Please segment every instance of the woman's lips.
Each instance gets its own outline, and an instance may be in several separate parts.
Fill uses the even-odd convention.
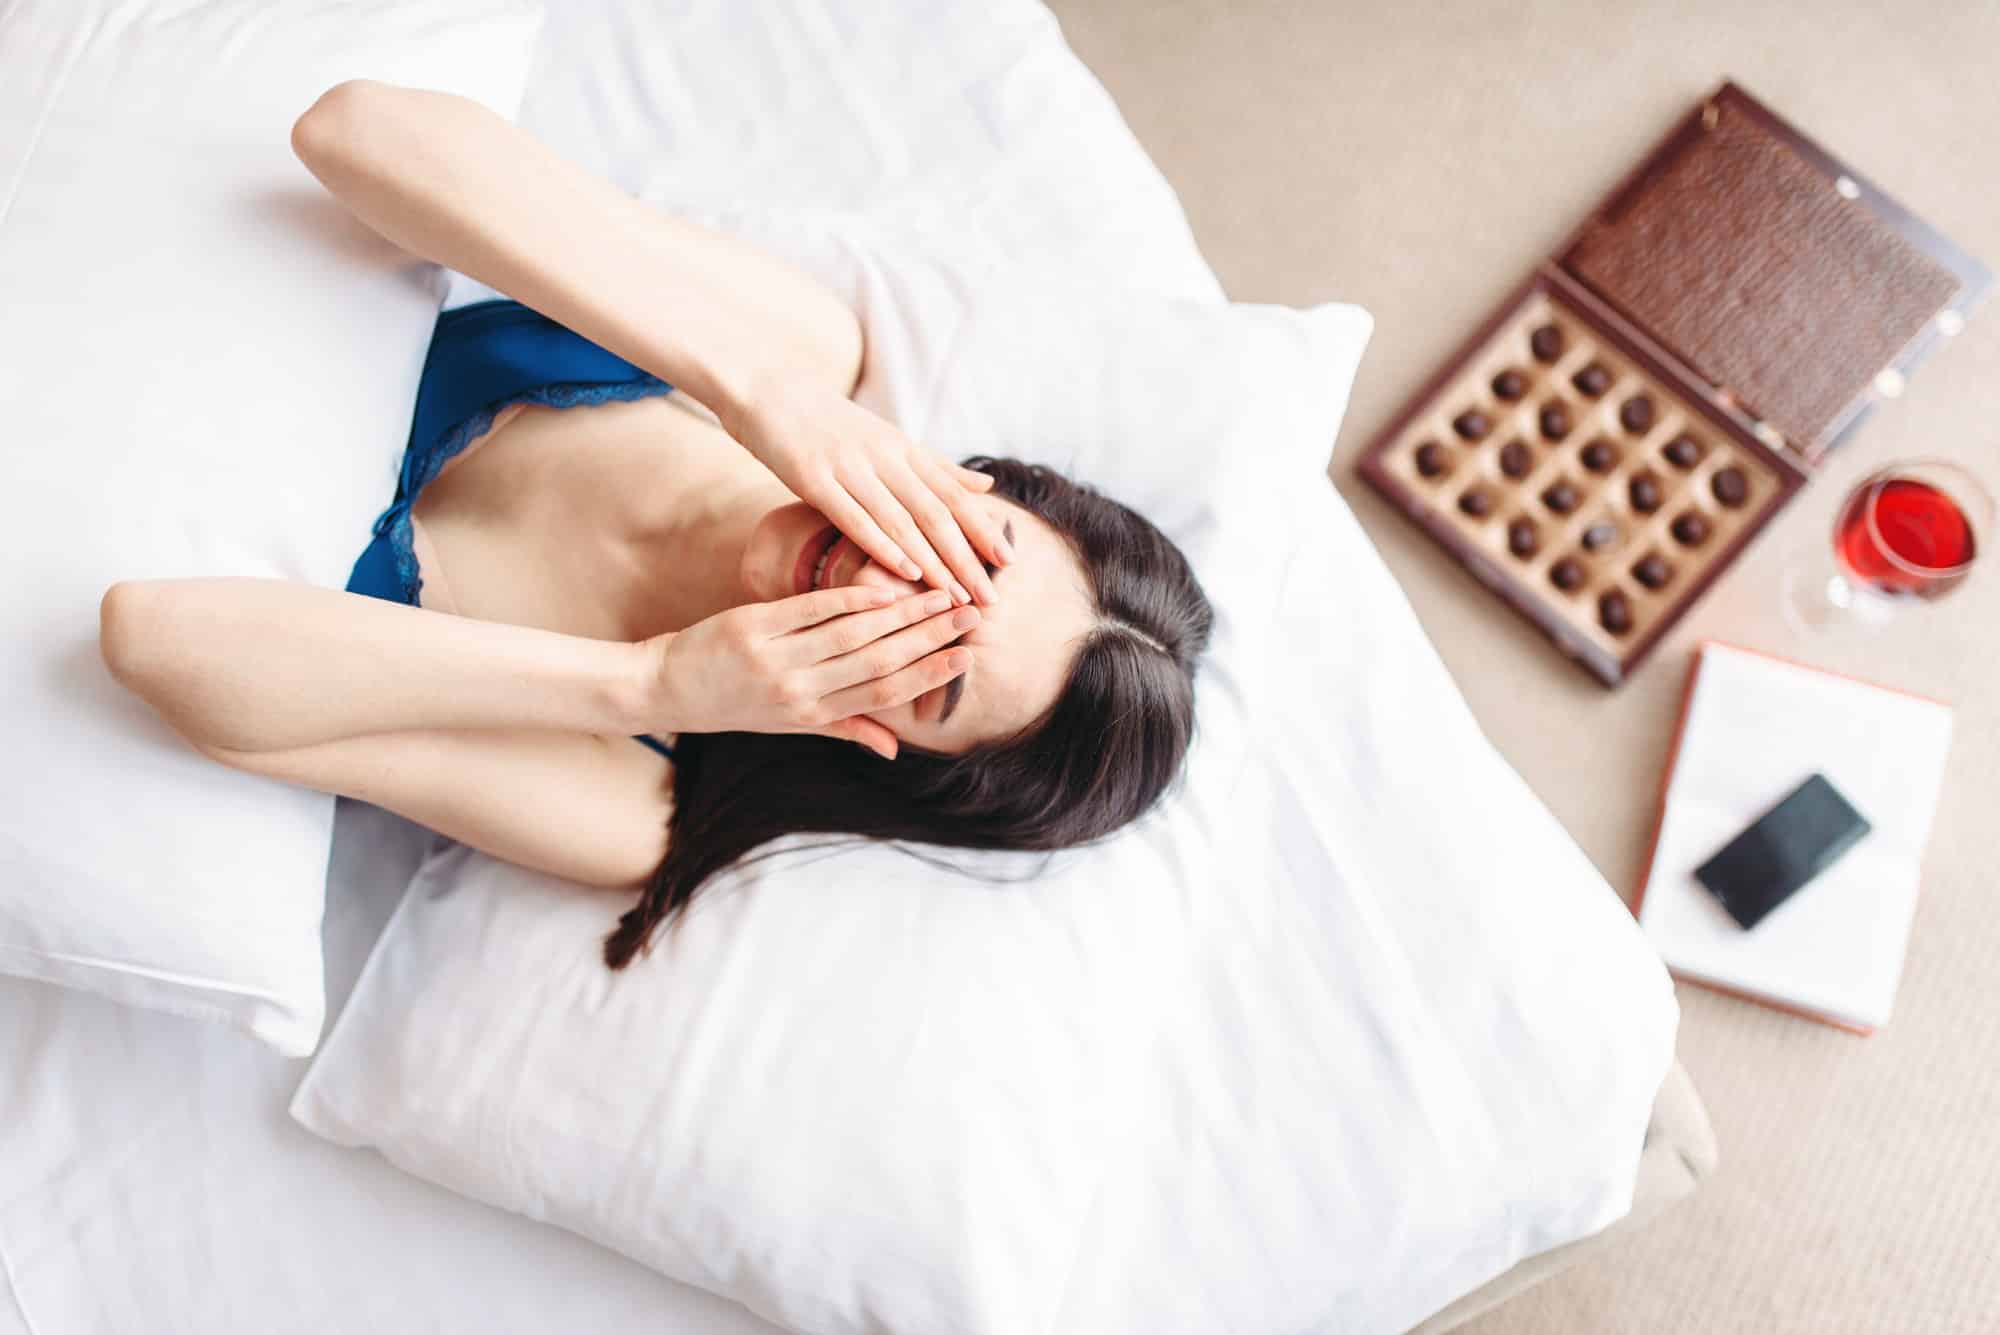
[[[841,536],[837,528],[829,525],[803,544],[795,564],[793,585],[795,594],[802,594],[813,590],[815,570],[820,560],[838,541]]]
[[[827,550],[824,560],[820,565],[816,586],[822,589],[844,587],[868,560],[865,554],[844,535],[839,535]],[[849,568],[844,571],[844,577],[836,577],[844,562]],[[849,554],[859,557],[857,561],[848,561]]]

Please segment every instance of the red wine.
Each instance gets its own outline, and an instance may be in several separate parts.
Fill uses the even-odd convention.
[[[1851,495],[1836,524],[1835,549],[1840,562],[1856,580],[1882,593],[1937,597],[1961,582],[1976,554],[1972,523],[1950,495],[1929,483],[1906,478],[1896,478],[1859,488]]]

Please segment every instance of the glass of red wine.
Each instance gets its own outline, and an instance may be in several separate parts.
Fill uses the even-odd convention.
[[[1967,579],[1979,551],[1992,532],[1996,502],[1976,477],[1960,466],[1944,460],[1926,459],[1895,463],[1863,479],[1846,498],[1835,521],[1831,547],[1790,565],[1784,579],[1784,605],[1789,619],[1801,629],[1816,630],[1847,624],[1879,624],[1892,618],[1900,608],[1941,598]]]

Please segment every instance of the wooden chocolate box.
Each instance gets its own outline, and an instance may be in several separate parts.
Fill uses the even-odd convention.
[[[1609,686],[1620,682],[1819,465],[1941,340],[1954,336],[1993,281],[1985,268],[1729,82],[1691,112],[1415,395],[1361,455],[1360,472],[1497,593]]]

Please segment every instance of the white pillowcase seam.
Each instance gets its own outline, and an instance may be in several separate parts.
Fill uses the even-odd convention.
[[[385,947],[396,935],[396,929],[412,902],[455,844],[446,844],[442,849],[434,846],[411,879],[376,940],[348,996],[348,1000],[325,1033],[319,1054],[307,1069],[287,1106],[288,1115],[309,1131],[340,1144],[348,1145],[376,1143],[351,1139],[354,1123],[345,1106],[319,1092],[317,1081],[325,1053],[337,1047],[341,1032],[355,1008],[353,1001],[365,992],[388,952]],[[325,1109],[337,1127],[328,1127],[329,1117],[315,1115],[314,1108]],[[336,1128],[347,1128],[344,1134],[336,1134]]]

